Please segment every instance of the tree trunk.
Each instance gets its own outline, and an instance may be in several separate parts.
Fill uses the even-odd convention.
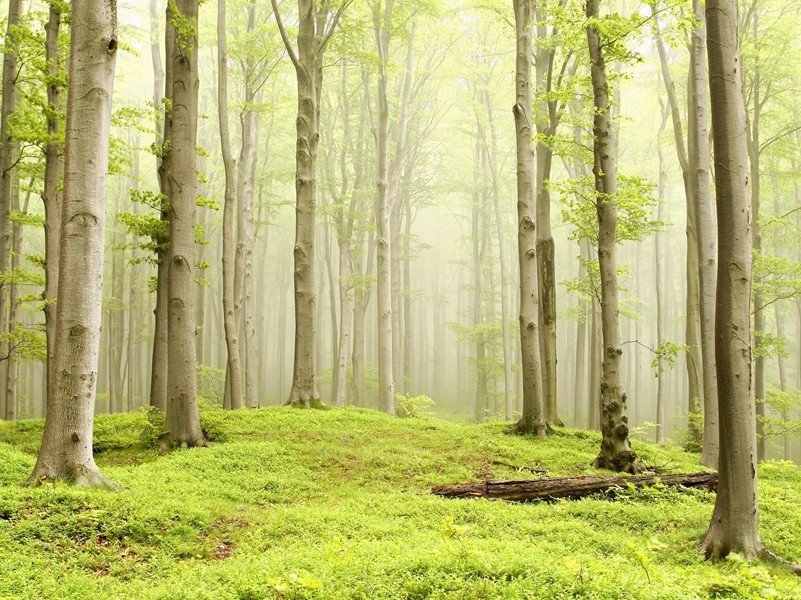
[[[231,150],[228,116],[228,65],[226,19],[226,0],[218,0],[217,30],[218,44],[218,112],[220,138],[225,177],[222,234],[222,289],[223,319],[227,354],[226,367],[226,396],[225,400],[226,408],[239,409],[245,406],[242,388],[243,379],[240,359],[238,313],[235,304],[235,270],[236,250],[234,226],[234,215],[236,211],[237,193],[237,168]]]
[[[299,19],[296,54],[280,20],[276,0],[272,0],[273,9],[286,46],[295,66],[297,82],[298,102],[296,125],[297,140],[296,151],[296,220],[294,254],[295,334],[292,387],[286,405],[309,407],[318,403],[320,398],[316,380],[317,358],[317,302],[315,274],[315,235],[317,190],[316,167],[319,136],[319,98],[322,66],[317,37],[316,22],[318,9],[315,0],[298,0]]]
[[[693,168],[700,168],[700,157],[688,157],[689,140],[685,141],[678,98],[670,70],[669,61],[659,28],[658,18],[655,17],[656,43],[672,121],[676,152],[682,173],[686,203],[686,233],[687,241],[686,264],[686,319],[685,323],[686,363],[688,378],[688,400],[687,409],[690,414],[696,412],[703,393],[702,357],[700,343],[701,322],[700,303],[698,228],[695,189],[693,182],[695,175]],[[695,429],[694,421],[689,419],[690,436],[701,442],[701,432]],[[697,125],[694,121],[688,125],[688,130],[692,130]]]
[[[665,232],[659,231],[654,233],[655,257],[656,321],[657,344],[660,348],[667,340],[666,322],[667,312],[667,290],[665,285],[666,255]],[[657,148],[659,173],[657,221],[664,222],[665,216],[665,205],[668,200],[668,170],[663,151],[659,139],[666,125],[670,112],[669,107],[663,107],[662,119],[657,140]],[[666,405],[667,401],[666,378],[664,370],[669,367],[657,355],[656,439],[657,442],[662,442],[666,436]]]
[[[389,112],[387,93],[387,72],[389,44],[391,34],[390,25],[394,0],[386,0],[383,15],[380,10],[380,2],[376,5],[373,16],[374,32],[379,55],[378,76],[378,125],[376,134],[377,154],[376,198],[375,211],[377,234],[377,282],[378,338],[378,398],[379,409],[390,414],[395,414],[395,379],[393,353],[392,278],[392,254],[390,224],[390,210],[388,194],[388,158]]]
[[[10,252],[12,243],[12,224],[10,218],[12,198],[12,180],[14,176],[14,169],[17,158],[19,143],[11,137],[9,129],[9,120],[15,111],[17,95],[16,82],[18,66],[18,56],[13,44],[20,23],[21,11],[21,0],[9,0],[8,15],[5,43],[8,47],[3,56],[2,81],[2,102],[0,106],[0,273],[4,273],[8,270]],[[5,334],[8,330],[7,286],[0,286],[0,334]],[[6,410],[5,397],[5,384],[0,389],[0,415],[5,415]],[[8,344],[4,342],[0,344],[0,355],[7,355]],[[1,373],[6,374],[6,366],[2,365]]]
[[[159,247],[156,253],[157,263],[156,300],[154,310],[154,335],[151,362],[150,389],[150,406],[154,409],[162,412],[166,410],[167,401],[168,349],[167,326],[168,265],[166,261],[167,236],[158,239]],[[162,204],[160,214],[163,225],[167,227],[166,199],[169,194],[169,184],[164,163],[166,157],[164,139],[165,128],[168,117],[166,107],[163,102],[163,90],[172,88],[172,68],[168,59],[165,80],[165,73],[162,67],[159,39],[159,13],[156,0],[150,0],[150,18],[151,54],[154,77],[153,99],[155,114],[155,144],[160,150],[156,157],[156,163],[160,197]],[[167,22],[171,18],[168,11]]]
[[[532,0],[514,0],[516,39],[516,102],[513,108],[516,134],[518,238],[518,249],[520,288],[520,328],[523,386],[523,414],[516,428],[521,432],[531,432],[540,437],[546,437],[546,428],[542,394],[539,337],[538,333],[539,313],[538,278],[536,239],[536,210],[534,192],[535,168],[532,149],[532,101],[531,78],[532,44]]]
[[[167,383],[166,431],[162,444],[166,447],[205,445],[206,441],[200,426],[197,403],[195,338],[196,334],[195,291],[196,251],[195,242],[197,171],[198,70],[198,0],[171,0],[168,9],[166,43],[168,60],[172,69],[171,86],[167,91],[171,109],[166,122],[165,139],[170,144],[165,174],[170,183],[169,212],[169,245],[166,255],[168,270],[168,315],[167,322],[169,379]],[[177,21],[181,24],[180,29],[174,25]]]
[[[601,450],[593,465],[617,471],[634,472],[639,469],[635,453],[630,449],[628,437],[629,432],[626,414],[626,397],[621,384],[621,364],[622,352],[619,328],[618,293],[616,265],[617,185],[617,157],[604,55],[598,26],[591,22],[587,27],[587,32],[594,102],[594,164],[593,169],[596,193],[596,207],[598,219],[598,255],[601,284],[601,316],[603,340],[603,355],[601,389],[601,423],[602,439]],[[598,20],[600,0],[587,0],[586,13],[588,19]]]
[[[709,130],[707,113],[708,97],[708,85],[706,55],[706,29],[703,25],[704,18],[701,0],[693,0],[693,11],[700,26],[693,29],[691,36],[690,59],[688,147],[691,164],[691,179],[693,190],[697,240],[700,299],[700,338],[703,384],[703,405],[704,423],[701,462],[706,466],[716,469],[719,449],[718,403],[717,376],[715,366],[715,318],[716,272],[714,224],[710,199],[709,148]]]
[[[241,283],[235,286],[238,292],[237,301],[240,305],[238,313],[242,328],[244,346],[239,348],[243,356],[244,400],[249,408],[259,408],[259,399],[256,392],[255,381],[258,366],[255,355],[257,341],[255,333],[255,316],[253,274],[253,252],[255,244],[253,207],[254,183],[257,158],[257,143],[259,131],[259,117],[253,106],[259,101],[259,93],[254,87],[252,75],[256,69],[253,59],[249,55],[245,62],[246,72],[242,74],[245,80],[245,107],[241,116],[242,129],[240,159],[238,164],[239,172],[237,179],[238,221],[238,235],[236,257],[237,266],[236,273],[241,279]],[[255,0],[247,4],[248,21],[247,34],[252,35],[255,30],[256,17]]]
[[[60,57],[58,41],[61,18],[60,3],[52,2],[49,7],[49,18],[46,28],[46,57],[50,79],[47,86],[47,100],[48,104],[47,129],[48,136],[45,157],[44,189],[42,196],[45,214],[45,286],[43,296],[47,352],[44,402],[43,410],[55,389],[54,369],[55,359],[55,326],[56,308],[55,303],[58,286],[59,238],[61,210],[61,204],[58,186],[61,167],[59,137],[61,104],[60,95],[61,90],[58,84],[59,62]]]
[[[719,489],[710,525],[704,539],[705,552],[708,559],[721,559],[735,551],[753,559],[763,551],[758,531],[755,408],[751,385],[750,301],[752,278],[751,216],[748,195],[749,160],[746,143],[746,120],[737,34],[738,12],[735,0],[707,0],[706,9],[709,71],[718,225],[718,263],[716,333],[716,358],[720,427]]]
[[[48,405],[42,444],[34,470],[26,482],[30,485],[64,480],[77,485],[115,487],[99,470],[93,458],[93,429],[101,323],[105,209],[112,95],[117,44],[117,16],[115,0],[73,0],[71,18],[70,83],[68,92],[63,204],[55,349],[55,391]]]
[[[658,485],[710,490],[714,491],[717,487],[718,476],[714,473],[696,473],[692,474],[627,476],[590,476],[554,478],[548,477],[530,480],[490,481],[451,484],[433,487],[432,494],[451,498],[487,498],[518,502],[528,502],[536,500],[579,499],[604,493],[613,494],[618,491],[624,491],[631,487],[642,488]]]
[[[490,131],[490,146],[487,153],[492,185],[492,190],[495,230],[498,246],[498,257],[500,273],[500,291],[504,380],[504,399],[505,417],[507,421],[512,421],[514,408],[514,379],[512,371],[512,360],[510,323],[511,319],[508,293],[509,287],[505,241],[500,206],[500,194],[498,177],[497,156],[497,132],[494,126],[494,117],[489,94],[485,89],[483,95],[487,119]],[[434,323],[438,328],[440,323]]]

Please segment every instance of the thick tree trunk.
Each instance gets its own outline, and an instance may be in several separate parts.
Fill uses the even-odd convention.
[[[167,236],[159,240],[159,248],[156,254],[158,264],[157,268],[156,299],[154,310],[154,335],[151,360],[150,387],[150,407],[163,412],[167,408],[167,368],[168,352],[167,321],[168,267],[166,259]],[[168,116],[163,101],[163,91],[171,88],[172,68],[167,60],[166,78],[162,65],[159,38],[159,13],[157,0],[150,0],[150,13],[151,55],[154,77],[153,99],[155,114],[155,145],[162,150],[156,155],[156,163],[160,195],[163,205],[161,209],[161,219],[166,230],[167,222],[166,199],[169,194],[169,182],[166,177],[164,135]],[[168,13],[167,20],[171,19]]]
[[[237,199],[237,168],[232,154],[228,120],[228,65],[226,22],[226,0],[219,0],[217,20],[218,56],[218,116],[221,147],[225,176],[222,234],[222,292],[223,320],[227,353],[225,390],[226,388],[225,408],[238,409],[245,407],[245,401],[242,388],[243,379],[240,359],[238,313],[235,304],[235,268],[236,252],[234,222]]]
[[[693,190],[697,240],[700,299],[700,338],[703,384],[703,405],[704,423],[701,462],[706,466],[716,468],[719,450],[718,401],[717,378],[715,364],[715,321],[716,269],[714,224],[710,199],[709,130],[707,113],[708,97],[708,85],[706,55],[706,31],[701,0],[693,0],[693,11],[700,25],[691,32],[690,61],[688,147],[691,164],[691,179]]]
[[[626,476],[591,476],[555,478],[547,477],[530,480],[488,481],[442,485],[431,489],[432,494],[452,498],[487,498],[518,502],[527,502],[537,500],[579,499],[604,493],[613,494],[619,491],[625,491],[631,487],[642,488],[658,485],[710,490],[716,490],[718,477],[715,473],[695,473],[691,474]]]
[[[601,284],[601,317],[603,337],[603,355],[601,389],[601,423],[602,439],[601,450],[594,462],[595,466],[617,471],[634,472],[639,468],[635,454],[630,447],[628,437],[629,432],[626,411],[627,399],[621,384],[621,363],[622,351],[619,328],[618,291],[615,253],[616,249],[617,208],[616,204],[617,184],[617,158],[605,62],[599,29],[592,21],[587,27],[587,31],[595,112],[593,128],[594,140],[594,173],[598,222],[598,255]],[[600,0],[587,0],[586,13],[588,19],[599,19]]]
[[[518,250],[520,285],[520,328],[523,386],[523,414],[516,428],[521,432],[531,432],[540,437],[545,437],[546,429],[542,393],[539,338],[539,296],[536,239],[536,210],[534,192],[535,168],[532,149],[532,101],[531,78],[532,44],[532,0],[514,0],[516,39],[516,102],[513,108],[516,134],[518,238]]]
[[[168,268],[168,307],[167,311],[168,365],[167,399],[164,446],[198,446],[207,443],[199,422],[196,387],[196,359],[195,338],[196,334],[195,291],[196,254],[195,237],[197,182],[197,163],[198,75],[198,0],[171,0],[168,8],[167,29],[167,57],[172,71],[171,86],[166,92],[171,105],[164,137],[170,144],[166,175],[170,182],[169,211],[169,245],[166,257]],[[182,24],[180,30],[174,26],[177,20]]]
[[[117,46],[117,14],[115,0],[73,0],[71,19],[70,83],[68,92],[63,204],[55,350],[55,390],[48,405],[42,444],[35,467],[27,482],[31,485],[62,480],[78,485],[114,487],[100,472],[93,459],[93,429],[99,350],[102,296],[105,208],[113,81]]]
[[[54,369],[55,359],[55,327],[56,307],[55,303],[58,285],[59,241],[61,209],[61,201],[58,189],[59,177],[61,169],[59,134],[61,104],[58,80],[60,54],[58,46],[58,41],[61,19],[60,4],[53,1],[50,5],[49,19],[46,28],[46,57],[50,79],[47,86],[47,100],[48,104],[47,129],[48,136],[45,157],[44,187],[42,197],[45,214],[45,287],[43,292],[46,341],[47,345],[46,376],[46,385],[44,397],[45,405],[55,389]]]
[[[706,0],[706,17],[718,225],[718,261],[716,333],[716,360],[720,425],[719,489],[712,518],[703,542],[706,556],[711,559],[723,558],[734,551],[748,558],[757,557],[763,550],[758,531],[755,408],[751,385],[751,311],[752,259],[751,218],[748,194],[749,160],[746,141],[746,119],[737,33],[738,13],[736,0]]]

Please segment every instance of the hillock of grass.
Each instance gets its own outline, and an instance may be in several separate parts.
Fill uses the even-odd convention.
[[[465,425],[430,419],[396,419],[368,410],[298,410],[272,408],[255,411],[205,411],[204,424],[216,441],[208,447],[160,454],[152,447],[152,426],[145,414],[102,416],[97,419],[97,463],[124,490],[117,492],[79,490],[57,485],[34,489],[19,487],[33,466],[43,426],[38,420],[0,425],[0,598],[162,598],[166,599],[355,598],[801,598],[801,581],[781,568],[731,560],[712,566],[698,554],[698,539],[708,523],[714,500],[713,494],[663,489],[621,492],[613,502],[603,499],[526,504],[436,498],[427,492],[434,485],[486,478],[525,478],[543,470],[554,477],[588,474],[600,440],[596,433],[567,430],[545,441],[504,434],[506,424]],[[788,463],[768,463],[760,467],[762,539],[774,552],[801,563],[801,469]],[[698,471],[697,456],[672,448],[634,443],[644,461],[670,472]]]

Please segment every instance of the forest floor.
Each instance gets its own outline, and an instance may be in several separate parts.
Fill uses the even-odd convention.
[[[508,465],[527,466],[557,477],[588,474],[600,440],[597,433],[565,430],[545,441],[504,434],[506,424],[464,425],[429,419],[396,419],[368,410],[308,410],[272,408],[249,412],[203,411],[204,426],[215,441],[208,447],[161,454],[147,445],[154,437],[145,414],[102,416],[96,420],[97,464],[124,489],[117,492],[76,490],[60,485],[28,490],[19,486],[33,467],[43,422],[0,423],[0,594],[0,598],[185,598],[197,599],[324,598],[670,598],[801,598],[801,579],[776,566],[730,560],[712,566],[698,553],[698,540],[710,518],[715,495],[707,492],[656,488],[623,491],[615,498],[526,504],[437,498],[427,492],[432,485],[489,478],[529,478],[537,475]],[[781,556],[801,563],[801,469],[787,463],[767,463],[760,468],[761,527],[764,543]],[[675,448],[634,443],[645,463],[662,466],[665,472],[698,472],[697,457]]]

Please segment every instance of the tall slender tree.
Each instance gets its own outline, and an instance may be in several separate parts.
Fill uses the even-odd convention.
[[[622,351],[619,327],[619,310],[616,256],[617,232],[617,150],[603,45],[600,32],[600,0],[586,0],[587,28],[594,110],[593,127],[593,139],[595,199],[598,222],[598,258],[600,271],[602,336],[601,419],[602,442],[600,453],[594,462],[595,466],[616,471],[635,472],[638,468],[636,455],[630,447],[628,421],[626,414],[626,395],[622,390],[621,373]]]
[[[227,355],[225,392],[227,396],[225,405],[233,409],[243,408],[244,404],[242,389],[243,382],[239,346],[239,328],[235,303],[235,242],[234,217],[236,210],[237,170],[235,161],[232,155],[228,120],[229,116],[228,101],[228,62],[226,20],[226,0],[218,0],[217,28],[218,48],[218,113],[221,150],[225,174],[225,182],[222,235],[222,272],[223,282],[222,297],[224,330]]]
[[[286,404],[293,405],[310,406],[319,402],[320,396],[317,387],[316,311],[317,301],[315,286],[315,237],[317,202],[317,151],[319,139],[320,98],[323,76],[322,61],[327,45],[336,29],[343,9],[348,3],[341,4],[335,9],[329,0],[298,0],[299,19],[296,49],[286,30],[276,0],[271,1],[278,28],[296,72],[298,93],[296,163],[296,222],[294,252],[295,326],[295,342],[292,387]]]
[[[514,0],[514,8],[516,39],[516,101],[513,109],[516,133],[518,237],[518,252],[520,287],[520,310],[519,323],[520,329],[523,387],[523,412],[516,429],[523,433],[532,433],[540,437],[546,436],[543,404],[538,327],[539,319],[539,297],[536,229],[536,209],[534,189],[535,167],[532,146],[533,129],[531,76],[532,66],[532,38],[533,16],[531,0]]]
[[[61,224],[61,243],[55,347],[55,391],[48,404],[42,443],[34,469],[28,480],[30,485],[61,480],[79,485],[115,487],[96,467],[93,455],[93,427],[97,380],[102,305],[105,208],[112,96],[117,48],[117,0],[73,0],[71,20],[70,84],[68,89],[63,210]]]
[[[197,400],[195,331],[196,327],[195,298],[196,249],[195,238],[197,187],[197,136],[199,79],[198,66],[198,0],[170,0],[167,9],[166,38],[166,53],[170,75],[165,95],[168,100],[168,109],[165,124],[165,142],[169,149],[162,163],[166,179],[170,182],[168,199],[169,243],[166,255],[168,282],[167,334],[168,338],[168,372],[165,434],[161,444],[166,447],[204,445],[206,440],[200,426]]]

